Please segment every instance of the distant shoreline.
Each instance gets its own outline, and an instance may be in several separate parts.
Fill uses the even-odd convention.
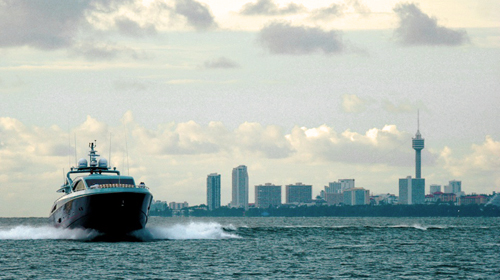
[[[500,217],[500,207],[493,205],[464,205],[460,206],[450,205],[380,205],[374,206],[370,205],[348,206],[329,206],[325,205],[317,206],[299,206],[293,207],[265,208],[251,208],[245,212],[243,208],[229,208],[225,206],[212,211],[206,210],[199,206],[185,208],[173,214],[170,209],[150,213],[150,217],[170,217],[174,216],[195,217]],[[31,216],[29,217],[0,217],[0,219],[17,219],[40,218],[48,218],[48,216],[41,216],[39,217]]]
[[[223,207],[210,211],[198,206],[189,207],[173,212],[169,209],[162,212],[152,212],[149,216],[160,216],[164,217],[175,216],[198,217],[500,217],[500,207],[492,205],[488,206],[480,205],[464,205],[460,206],[440,204],[441,205],[422,205],[380,205],[374,206],[370,205],[348,206],[298,206],[294,207],[262,208],[250,208],[248,211],[241,208],[233,208]]]

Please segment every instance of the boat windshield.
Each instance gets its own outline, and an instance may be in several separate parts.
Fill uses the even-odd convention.
[[[119,187],[124,187],[133,188],[135,187],[134,180],[130,178],[122,178],[116,177],[118,178],[98,178],[86,179],[87,185],[88,187],[93,188],[100,188]]]

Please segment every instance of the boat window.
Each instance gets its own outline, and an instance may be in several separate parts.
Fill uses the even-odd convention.
[[[91,188],[94,186],[99,186],[103,185],[108,186],[118,186],[122,187],[126,186],[133,187],[135,186],[134,181],[133,179],[129,178],[120,178],[116,177],[118,178],[106,178],[90,179],[86,179],[87,185]]]
[[[85,186],[83,182],[83,180],[81,180],[77,182],[73,189],[73,191],[78,191],[85,190]]]

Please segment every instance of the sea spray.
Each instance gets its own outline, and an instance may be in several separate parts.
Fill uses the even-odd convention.
[[[21,225],[12,227],[0,229],[0,240],[37,240],[50,239],[73,240],[88,240],[92,239],[98,235],[98,233],[92,230],[78,229],[69,229],[57,228],[50,226],[40,226]]]
[[[227,231],[225,227],[233,231],[237,229],[233,225],[223,226],[219,223],[211,222],[191,222],[187,224],[177,224],[167,227],[153,227],[134,232],[133,235],[145,241],[153,240],[176,239],[182,240],[183,239],[218,239],[241,238],[241,237],[233,233]]]

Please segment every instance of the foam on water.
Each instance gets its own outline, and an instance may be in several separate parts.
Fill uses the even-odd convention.
[[[234,231],[237,229],[232,225],[222,226],[221,224],[213,222],[209,223],[196,222],[192,222],[188,224],[178,224],[167,227],[153,227],[133,232],[131,236],[143,241],[149,241],[171,239],[219,239],[240,238],[239,236],[227,231]],[[20,225],[6,228],[0,228],[0,240],[45,240],[79,240],[88,241],[102,237],[100,233],[94,230],[76,229],[66,229],[49,226]]]
[[[178,224],[167,227],[154,227],[148,228],[134,232],[133,235],[140,239],[145,241],[152,240],[179,239],[218,239],[241,238],[241,237],[233,233],[227,232],[226,228],[233,231],[237,229],[233,225],[223,226],[221,224],[213,222],[205,223],[207,222],[192,222],[187,224]]]
[[[21,225],[8,228],[0,228],[0,240],[41,240],[45,239],[78,240],[87,240],[95,237],[99,234],[93,230],[75,229],[69,229],[57,228],[50,226],[40,226]]]
[[[402,225],[397,225],[387,226],[390,228],[412,228],[422,230],[427,230],[428,228],[428,227],[420,225],[421,224],[416,224],[410,225],[404,224]]]

